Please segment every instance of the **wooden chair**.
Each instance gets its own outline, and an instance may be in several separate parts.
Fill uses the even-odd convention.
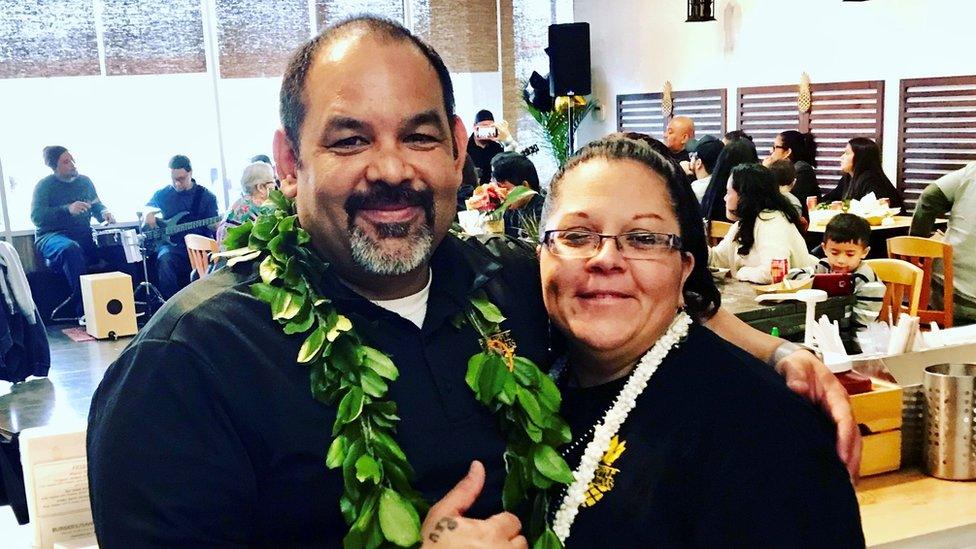
[[[191,266],[196,272],[201,279],[208,273],[208,269],[212,254],[216,253],[218,249],[218,244],[216,240],[205,236],[194,234],[186,234],[184,240],[186,245]]]
[[[709,246],[716,246],[725,236],[728,232],[732,224],[731,223],[714,220],[710,222],[709,239]]]
[[[904,312],[912,316],[917,316],[922,283],[923,273],[922,269],[906,261],[895,259],[884,258],[865,261],[874,271],[878,277],[886,285],[886,290],[881,310],[877,319],[884,321],[891,319],[891,324],[896,324],[901,313]],[[905,308],[906,289],[908,302]]]
[[[899,259],[909,262],[923,270],[923,278],[918,313],[921,323],[925,324],[934,321],[944,328],[953,327],[953,247],[936,239],[906,236],[888,238],[887,251],[889,258]],[[942,259],[944,279],[943,288],[943,311],[929,308],[933,267],[935,259]]]

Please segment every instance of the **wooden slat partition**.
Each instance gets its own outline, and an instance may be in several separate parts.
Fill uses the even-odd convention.
[[[812,131],[818,144],[818,181],[824,193],[834,187],[841,175],[839,158],[848,140],[858,136],[871,138],[882,145],[884,88],[884,81],[811,83],[811,112],[802,114],[797,110],[798,85],[786,85],[746,87],[737,89],[737,127],[752,136],[761,157],[770,149],[777,134],[785,130]]]
[[[812,106],[807,127],[814,135],[817,142],[818,182],[824,192],[834,187],[840,177],[840,157],[850,139],[856,137],[866,137],[872,139],[883,149],[884,81],[872,81],[828,83],[811,84]],[[801,127],[805,125],[801,118]]]
[[[672,92],[673,104],[673,116],[688,116],[694,120],[696,128],[696,136],[711,135],[718,137],[723,136],[726,130],[727,89],[706,89],[704,90],[685,90]],[[659,139],[663,136],[664,132],[671,117],[666,117],[662,111],[663,92],[653,93],[627,94],[617,96],[617,131],[645,133]]]
[[[968,76],[904,79],[900,81],[899,126],[897,184],[905,199],[906,208],[913,210],[918,197],[925,187],[946,173],[956,170],[976,159],[976,75]]]

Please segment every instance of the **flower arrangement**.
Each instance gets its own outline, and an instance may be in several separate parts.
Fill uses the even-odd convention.
[[[505,232],[503,214],[511,207],[516,207],[527,201],[536,192],[525,186],[517,186],[510,189],[500,186],[495,181],[477,186],[471,197],[465,201],[467,212],[459,212],[459,221],[463,231],[469,234],[493,233],[500,234]]]

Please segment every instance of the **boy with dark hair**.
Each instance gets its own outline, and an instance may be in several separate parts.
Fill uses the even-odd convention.
[[[876,320],[881,308],[886,289],[871,267],[863,261],[870,251],[871,228],[867,220],[853,214],[841,213],[832,218],[825,228],[822,246],[826,257],[812,267],[791,270],[787,278],[793,279],[806,278],[815,274],[836,273],[851,274],[854,287],[855,301],[852,322],[855,326],[864,326]]]
[[[803,217],[803,208],[801,203],[797,197],[793,195],[791,191],[796,179],[796,172],[794,166],[789,160],[784,159],[773,162],[768,166],[772,173],[777,185],[782,193],[794,207],[800,216]]]

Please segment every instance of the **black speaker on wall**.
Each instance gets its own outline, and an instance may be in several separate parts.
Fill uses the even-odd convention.
[[[590,95],[591,90],[590,42],[589,23],[554,24],[548,27],[548,38],[549,44],[546,50],[550,60],[550,91],[552,96]]]

